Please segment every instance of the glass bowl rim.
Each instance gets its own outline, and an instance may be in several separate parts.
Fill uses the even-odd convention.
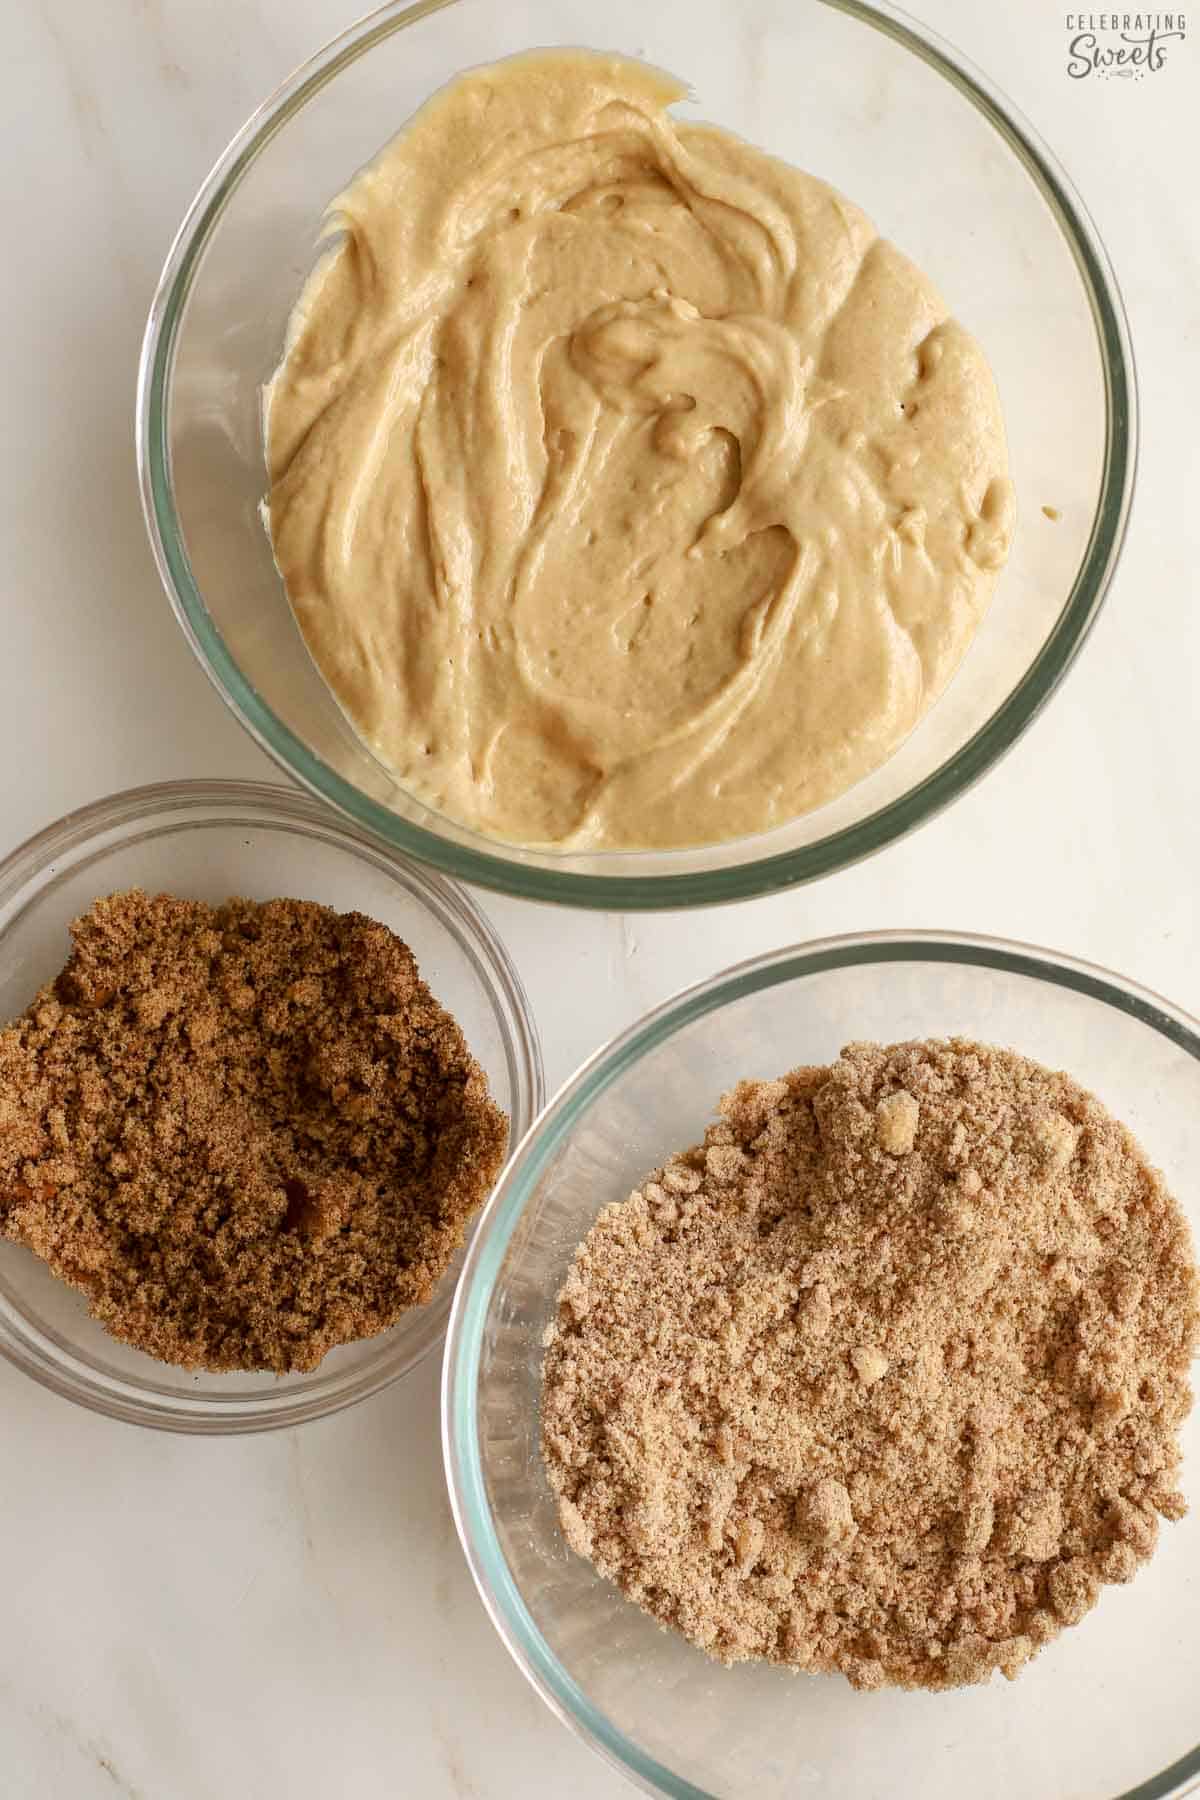
[[[477,1424],[478,1374],[487,1314],[505,1252],[538,1177],[589,1106],[620,1075],[686,1024],[756,992],[821,972],[902,960],[966,965],[1028,976],[1087,996],[1143,1022],[1200,1063],[1200,1021],[1155,992],[1103,967],[1049,949],[996,937],[936,930],[889,930],[838,935],[790,946],[747,959],[668,998],[585,1060],[551,1098],[513,1153],[479,1222],[456,1291],[444,1348],[441,1403],[443,1456],[452,1512],[466,1559],[485,1610],[518,1669],[561,1722],[645,1792],[679,1800],[715,1800],[715,1796],[676,1775],[630,1740],[591,1702],[549,1647],[513,1579],[496,1534],[483,1477]],[[1200,1768],[1199,1744],[1181,1758],[1110,1800],[1171,1800],[1188,1792]]]
[[[390,850],[302,791],[255,781],[191,779],[150,784],[116,792],[68,812],[0,858],[0,943],[61,878],[49,873],[58,857],[75,852],[64,874],[78,872],[116,843],[132,841],[130,831],[141,822],[152,822],[151,835],[247,819],[320,839],[400,882],[464,951],[492,1004],[510,1078],[511,1145],[516,1144],[544,1102],[545,1086],[538,1026],[517,968],[489,920],[459,884]],[[269,1390],[231,1396],[164,1394],[144,1379],[98,1372],[55,1333],[26,1332],[21,1324],[0,1316],[0,1356],[45,1388],[98,1414],[149,1428],[204,1435],[242,1434],[295,1425],[330,1415],[385,1389],[440,1349],[445,1328],[417,1347],[378,1361],[366,1372],[326,1377],[326,1387],[276,1395]],[[450,1292],[438,1299],[448,1318]],[[210,817],[227,808],[227,819]]]
[[[233,659],[207,609],[193,576],[174,502],[168,435],[171,377],[180,322],[205,245],[246,171],[279,130],[338,73],[391,34],[458,2],[454,0],[391,0],[333,39],[287,78],[236,134],[199,189],[168,252],[146,325],[139,363],[136,408],[136,449],[143,510],[156,564],[178,622],[203,669],[226,704],[267,755],[303,786],[394,849],[461,879],[517,897],[610,910],[650,910],[732,902],[806,883],[871,855],[925,822],[974,784],[1014,745],[1056,690],[1087,638],[1115,573],[1126,531],[1138,459],[1136,374],[1123,301],[1100,235],[1068,177],[1030,123],[983,73],[939,36],[883,0],[810,0],[872,27],[911,52],[956,88],[992,126],[1027,172],[1067,242],[1093,315],[1105,388],[1105,444],[1102,480],[1088,545],[1059,616],[1036,657],[996,710],[949,759],[911,788],[870,815],[808,845],[727,867],[658,874],[586,874],[523,863],[494,848],[477,849],[400,818],[331,769],[267,706]]]

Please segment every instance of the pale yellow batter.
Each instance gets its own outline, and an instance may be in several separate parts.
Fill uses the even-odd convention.
[[[766,830],[830,799],[888,757],[947,683],[978,624],[1009,545],[1013,509],[996,387],[978,345],[951,319],[930,283],[835,191],[714,127],[676,124],[663,110],[686,90],[656,69],[584,51],[522,57],[468,74],[434,98],[331,207],[332,246],[302,295],[268,399],[269,520],[279,567],[312,655],[365,738],[417,798],[481,832],[529,844],[598,849],[690,845]]]

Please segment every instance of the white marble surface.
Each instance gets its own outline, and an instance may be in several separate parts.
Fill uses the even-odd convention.
[[[476,1600],[453,1535],[437,1444],[435,1364],[345,1416],[294,1433],[204,1443],[148,1434],[88,1416],[0,1366],[0,1789],[7,1800],[292,1800],[615,1795],[622,1785],[556,1724],[510,1665]],[[539,1016],[552,1083],[600,1040],[677,986],[760,949],[854,927],[947,925],[1041,941],[1111,965],[1200,1009],[1196,935],[1200,480],[1195,398],[1200,370],[1200,221],[1193,201],[1200,43],[1179,47],[1174,65],[1142,83],[1066,79],[1063,14],[1043,0],[915,0],[920,13],[981,63],[1037,124],[1081,186],[1122,278],[1141,367],[1143,468],[1130,541],[1114,595],[1066,689],[1002,767],[947,815],[881,857],[811,889],[701,917],[624,920],[485,903],[519,961]],[[148,555],[137,498],[130,431],[141,326],[166,244],[201,175],[247,112],[286,70],[347,21],[343,0],[10,0],[0,72],[0,172],[9,274],[0,286],[0,501],[5,578],[0,686],[0,848],[101,792],[165,776],[272,773],[218,703],[177,633]]]

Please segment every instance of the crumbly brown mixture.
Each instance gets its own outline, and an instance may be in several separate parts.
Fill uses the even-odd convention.
[[[854,1686],[950,1687],[1017,1671],[1041,1646],[1090,1610],[1104,1582],[1127,1582],[1154,1549],[1159,1517],[1180,1518],[1177,1431],[1192,1402],[1186,1371],[1197,1340],[1197,1278],[1185,1219],[1127,1130],[1075,1082],[1005,1050],[956,1041],[848,1047],[835,1064],[733,1089],[703,1144],[678,1156],[601,1215],[578,1254],[547,1335],[542,1445],[568,1543],[653,1615],[725,1662],[754,1658],[846,1675]]]
[[[431,995],[408,948],[382,924],[301,901],[202,903],[134,891],[101,899],[72,928],[74,951],[65,969],[0,1036],[0,1233],[28,1246],[88,1298],[93,1315],[115,1336],[162,1360],[188,1367],[285,1371],[312,1369],[333,1346],[380,1332],[429,1297],[502,1163],[508,1128],[456,1023]]]

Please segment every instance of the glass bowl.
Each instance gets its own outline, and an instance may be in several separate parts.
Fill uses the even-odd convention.
[[[1114,573],[1133,485],[1136,386],[1121,300],[1098,235],[1060,167],[1008,101],[951,49],[896,11],[846,0],[540,0],[421,0],[373,12],[296,72],[249,120],[206,179],[171,248],[148,320],[139,378],[137,429],[142,494],[153,550],[180,624],[215,686],[250,733],[294,778],[394,847],[464,879],[521,896],[613,909],[676,907],[744,898],[822,876],[884,846],[938,811],[998,760],[1049,698],[1079,649]],[[325,205],[431,93],[462,68],[535,46],[566,44],[627,52],[674,71],[695,88],[680,117],[713,120],[839,187],[936,281],[953,312],[978,336],[998,376],[1018,501],[1017,539],[987,619],[950,688],[893,758],[834,802],[771,832],[697,850],[553,854],[502,845],[459,826],[410,798],[356,736],[305,649],[278,576],[259,512],[266,487],[260,391],[278,363],[289,313],[312,263]]]
[[[0,1025],[17,1015],[67,959],[69,923],[101,895],[134,886],[217,902],[235,895],[256,899],[284,896],[315,900],[343,911],[360,910],[393,929],[410,945],[433,992],[456,1017],[510,1122],[512,1144],[520,1139],[544,1098],[538,1035],[519,976],[486,919],[457,885],[396,858],[342,825],[327,809],[304,795],[260,783],[198,781],[156,785],[121,793],[69,814],[0,862]],[[413,1309],[387,1333],[334,1350],[313,1372],[285,1376],[197,1373],[166,1365],[113,1339],[89,1316],[84,1297],[55,1278],[31,1252],[0,1239],[0,1354],[57,1393],[116,1419],[191,1433],[238,1433],[301,1423],[363,1399],[406,1373],[441,1342],[463,1253],[459,1254],[427,1305]]]
[[[947,1693],[853,1692],[840,1677],[806,1676],[758,1664],[725,1669],[650,1620],[565,1546],[538,1448],[541,1340],[575,1249],[605,1202],[623,1197],[667,1152],[698,1142],[721,1093],[742,1077],[771,1078],[796,1065],[831,1061],[845,1042],[963,1034],[1012,1047],[1077,1077],[1131,1127],[1197,1227],[1196,1118],[1200,1108],[1200,1023],[1122,978],[1042,949],[951,935],[886,933],[826,940],[752,960],[667,1002],[588,1061],[548,1105],[501,1179],[470,1249],[451,1320],[443,1377],[443,1434],[448,1478],[458,1530],[485,1606],[514,1659],[555,1714],[648,1793],[697,1800],[808,1796],[818,1800],[1110,1800],[1158,1800],[1185,1791],[1200,1771],[1196,1698],[1200,1690],[1200,1412],[1187,1422],[1182,1483],[1194,1511],[1165,1532],[1157,1555],[1128,1588],[1107,1587],[1094,1614],[1047,1647],[1016,1681]]]

